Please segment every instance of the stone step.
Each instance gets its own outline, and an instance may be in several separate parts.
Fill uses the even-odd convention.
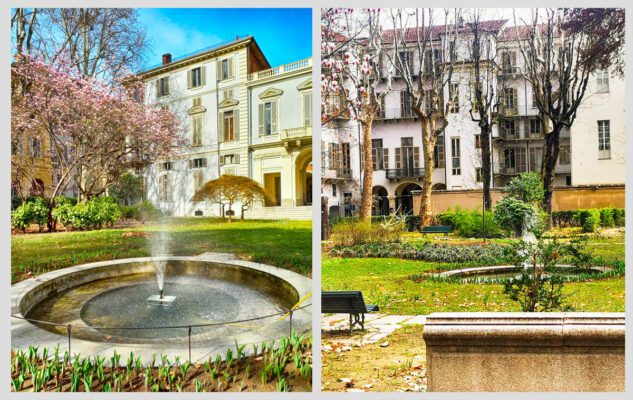
[[[258,208],[245,212],[245,218],[250,219],[295,219],[308,220],[312,218],[312,206],[302,206],[296,207],[281,206],[277,207],[270,207]]]

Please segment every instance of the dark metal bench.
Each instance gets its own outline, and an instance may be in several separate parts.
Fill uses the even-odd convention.
[[[451,226],[426,226],[421,229],[420,233],[424,234],[433,233],[443,233],[446,237],[451,231]]]
[[[355,325],[360,325],[362,330],[364,330],[364,314],[374,311],[379,311],[379,307],[376,305],[366,305],[361,291],[323,291],[321,298],[321,313],[349,313],[350,317],[350,333]]]

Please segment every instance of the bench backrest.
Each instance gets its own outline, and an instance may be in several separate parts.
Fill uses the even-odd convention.
[[[422,232],[439,233],[449,233],[451,230],[451,226],[425,226],[422,228]]]
[[[361,291],[336,291],[334,292],[322,292],[321,299],[321,303],[322,313],[366,313],[366,305]]]

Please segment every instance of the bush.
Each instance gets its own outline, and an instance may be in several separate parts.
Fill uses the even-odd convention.
[[[516,236],[521,236],[524,226],[524,221],[526,221],[534,216],[535,212],[531,205],[523,201],[513,197],[507,196],[497,203],[494,212],[495,219],[498,224],[512,233]]]
[[[41,232],[46,224],[48,215],[48,207],[44,198],[38,197],[24,202],[11,213],[11,220],[14,228],[22,230],[23,232],[32,224],[38,224],[39,229]]]
[[[617,227],[624,227],[625,225],[625,209],[621,208],[613,208],[613,213],[614,225]]]
[[[336,245],[345,246],[351,246],[368,243],[390,243],[400,241],[401,235],[405,227],[403,221],[394,219],[385,221],[381,223],[373,223],[366,221],[351,220],[347,219],[340,222],[332,227],[331,234],[331,239]]]
[[[530,172],[528,173],[524,173],[512,179],[506,188],[508,196],[522,201],[529,204],[539,204],[543,201],[544,195],[544,188],[539,174],[535,172]]]
[[[566,227],[572,227],[579,226],[577,218],[577,210],[566,210],[562,211],[552,211],[552,221],[553,225],[561,228]]]
[[[577,211],[577,217],[579,224],[582,228],[583,232],[590,233],[596,231],[600,225],[600,213],[599,209],[585,209]]]
[[[154,221],[160,218],[162,215],[161,211],[157,208],[149,201],[146,200],[130,206],[120,206],[123,218],[132,219],[143,222],[150,221]]]
[[[97,197],[84,202],[80,202],[74,205],[70,202],[62,203],[53,210],[53,217],[59,222],[69,229],[87,230],[90,229],[100,229],[105,226],[112,226],[120,218],[122,213],[119,207],[111,197]]]
[[[514,256],[511,246],[498,244],[480,245],[454,245],[428,242],[416,243],[405,242],[403,243],[366,243],[352,246],[336,245],[330,250],[329,255],[337,257],[373,258],[395,258],[443,263],[455,263],[483,265],[495,265],[514,262]]]
[[[602,208],[604,209],[600,209],[600,225],[603,227],[613,227],[614,225],[613,210],[615,209],[611,208]]]
[[[454,210],[450,209],[445,212],[438,215],[437,217],[440,224],[451,226],[454,232],[461,237],[475,238],[479,238],[483,237],[483,229],[482,212],[479,210],[467,210],[457,207]],[[501,228],[495,219],[494,214],[487,210],[484,214],[486,233],[486,237],[502,237],[503,235]]]

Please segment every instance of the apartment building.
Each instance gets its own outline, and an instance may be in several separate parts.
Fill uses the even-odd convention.
[[[605,71],[598,71],[590,80],[584,100],[572,128],[562,131],[560,152],[555,174],[555,186],[624,185],[624,82]],[[502,188],[515,176],[528,171],[540,171],[542,156],[544,123],[534,102],[531,85],[521,75],[521,57],[516,41],[511,39],[514,28],[506,27],[506,21],[484,21],[486,29],[496,35],[494,56],[498,71],[491,79],[499,104],[498,116],[492,132],[493,187]],[[426,171],[422,155],[422,140],[420,123],[410,106],[406,86],[395,70],[383,60],[381,68],[385,77],[389,72],[391,90],[384,98],[379,114],[372,126],[372,147],[374,214],[413,213],[413,195],[423,187],[421,181]],[[450,85],[445,86],[444,99],[450,102],[447,128],[438,138],[434,151],[433,191],[458,191],[482,189],[479,128],[470,116],[470,79],[472,68],[467,47],[468,41],[463,37],[455,42],[454,60],[455,66]],[[360,137],[357,124],[343,115],[323,128],[323,191],[331,215],[352,215],[360,203]],[[413,38],[410,47],[403,49],[398,56],[410,63],[413,71],[419,70],[417,46]],[[432,29],[439,50],[445,47],[442,41],[442,29]],[[377,91],[387,90],[386,80],[382,79]],[[427,79],[424,74],[414,79]],[[392,33],[386,31],[382,34],[388,37]],[[389,49],[389,40],[383,44]]]
[[[306,155],[311,144],[311,129],[305,129],[303,135],[292,145],[283,139],[287,129],[305,127],[305,121],[287,105],[302,104],[304,93],[311,93],[304,81],[311,76],[311,59],[272,68],[253,37],[249,36],[224,43],[175,59],[169,54],[163,55],[162,63],[139,74],[146,83],[145,97],[148,104],[168,108],[177,116],[189,145],[172,158],[155,163],[145,173],[147,198],[167,214],[177,216],[221,216],[225,211],[217,204],[191,201],[193,194],[207,182],[224,174],[247,176],[257,181],[268,190],[275,201],[268,204],[259,204],[244,215],[249,218],[309,218],[311,214],[302,209],[296,210],[297,206],[304,206],[309,199],[292,197],[287,191],[297,192],[295,179],[305,179],[293,170],[289,171],[285,163],[296,162],[301,153],[301,166],[307,174]],[[268,118],[263,125],[274,129],[260,136],[258,113],[264,110],[258,106],[265,100],[271,100],[266,107],[275,104],[274,110],[267,108],[264,114]],[[264,141],[269,153],[277,156],[264,157],[259,154]],[[262,173],[262,159],[264,168],[279,173],[275,178]],[[303,86],[297,84],[293,91],[285,87],[302,79]]]

